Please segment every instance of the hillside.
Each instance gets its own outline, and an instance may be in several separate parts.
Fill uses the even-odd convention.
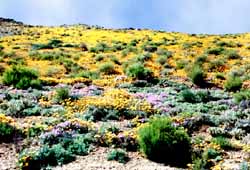
[[[54,169],[174,169],[249,169],[250,153],[250,76],[250,34],[207,35],[157,31],[142,29],[107,29],[95,26],[77,25],[51,27],[39,26],[29,26],[13,20],[0,18],[0,73],[1,77],[0,100],[0,153],[0,169],[39,169],[50,166]],[[111,163],[107,158],[109,154]]]

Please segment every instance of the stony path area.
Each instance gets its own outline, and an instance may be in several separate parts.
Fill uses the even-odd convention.
[[[71,163],[61,166],[63,167],[58,166],[52,170],[180,170],[182,169],[173,168],[156,163],[150,161],[140,156],[138,152],[129,152],[129,156],[131,159],[128,163],[124,164],[119,163],[115,161],[107,161],[106,156],[107,158],[107,153],[111,150],[110,148],[106,148],[100,147],[93,152],[86,156],[78,157],[77,160]]]

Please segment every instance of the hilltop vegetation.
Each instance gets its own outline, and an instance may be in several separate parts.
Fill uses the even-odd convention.
[[[138,169],[144,169],[151,166],[155,169],[174,167],[179,168],[200,170],[205,169],[249,169],[250,153],[250,89],[250,34],[206,35],[189,34],[148,30],[128,29],[115,30],[83,25],[64,26],[58,27],[28,26],[22,25],[22,30],[15,35],[0,37],[0,73],[1,77],[0,100],[0,147],[6,150],[0,160],[11,167],[0,165],[0,169],[16,168],[16,162],[11,161],[7,156],[16,154],[4,147],[15,143],[17,155],[17,167],[24,170],[50,168],[61,169],[59,168],[72,169],[80,168],[95,169],[88,162],[97,162],[93,157],[99,153],[98,159],[102,164],[100,168],[109,168],[109,161],[119,161],[113,165],[117,169],[131,169],[135,163]]]

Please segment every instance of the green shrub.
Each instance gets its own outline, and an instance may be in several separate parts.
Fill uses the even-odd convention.
[[[220,59],[216,59],[209,62],[209,70],[212,71],[219,68],[224,66],[226,62],[224,59],[218,58]]]
[[[201,66],[197,65],[194,65],[192,69],[190,70],[188,74],[189,78],[191,78],[192,82],[197,85],[200,86],[204,86],[205,84],[205,74]]]
[[[117,57],[113,55],[111,57],[110,55],[110,60],[116,64],[119,65],[121,65],[121,63]]]
[[[235,94],[234,95],[234,101],[237,103],[239,103],[244,100],[249,100],[250,98],[250,90],[243,90]]]
[[[3,51],[4,48],[1,44],[0,47],[0,52]]]
[[[14,66],[8,70],[6,70],[3,74],[3,83],[6,85],[12,85],[16,88],[22,89],[26,89],[30,87],[39,88],[40,86],[40,82],[38,79],[38,75],[35,71],[24,67],[18,66]]]
[[[0,143],[3,142],[8,142],[13,140],[13,138],[17,131],[16,128],[9,124],[4,122],[0,122]]]
[[[218,47],[216,48],[212,48],[207,50],[206,53],[208,54],[219,55],[223,54],[226,49],[222,47]]]
[[[160,49],[157,50],[156,54],[160,56],[166,56],[164,57],[169,58],[173,56],[173,53],[172,52],[165,49],[160,48]]]
[[[224,52],[224,56],[225,55],[227,59],[240,59],[241,57],[238,53],[237,51],[233,50],[227,50]]]
[[[90,121],[95,121],[93,122],[100,121],[114,120],[125,119],[131,119],[137,117],[135,116],[143,117],[147,116],[147,113],[139,111],[133,111],[126,109],[122,109],[118,110],[114,108],[110,108],[100,107],[94,105],[90,105],[85,111],[83,115],[83,119]]]
[[[105,43],[103,42],[99,42],[101,43],[97,43],[95,47],[91,47],[90,50],[90,52],[97,53],[102,52],[106,52],[110,51],[110,47]]]
[[[187,60],[178,60],[176,63],[176,68],[178,69],[182,69],[186,67],[189,63],[189,61]]]
[[[93,141],[93,136],[89,135],[81,135],[79,136],[72,140],[74,141],[72,143],[71,141],[68,147],[67,145],[68,149],[66,149],[70,151],[74,154],[84,156],[84,155],[88,155],[89,153],[92,149],[91,144]]]
[[[147,44],[142,47],[142,48],[144,51],[153,53],[153,52],[157,51],[158,48],[157,47],[155,44]]]
[[[223,73],[217,73],[215,76],[216,78],[221,80],[225,80],[225,77]]]
[[[70,97],[69,93],[69,89],[65,87],[60,88],[56,89],[56,96],[55,97],[57,101],[62,101],[69,98]]]
[[[237,46],[235,43],[231,42],[220,41],[216,43],[217,46],[222,47],[231,47],[232,48]]]
[[[141,62],[142,63],[151,59],[152,57],[153,56],[149,53],[144,53],[146,54],[142,54],[135,57],[136,62]]]
[[[195,170],[205,170],[209,169],[214,166],[214,162],[216,161],[220,161],[222,160],[221,155],[222,154],[217,151],[213,149],[209,148],[207,150],[202,153],[201,158],[195,159],[194,158],[193,165],[192,169]],[[213,161],[210,160],[215,160]]]
[[[100,76],[99,72],[93,71],[84,71],[79,73],[75,76],[78,77],[82,77],[90,79],[94,80],[92,79],[96,79],[100,78]]]
[[[98,61],[102,61],[104,59],[104,55],[98,54],[100,55],[95,56],[95,60]]]
[[[152,71],[144,67],[142,64],[138,63],[135,63],[127,67],[126,71],[126,75],[135,79],[144,80],[146,80],[152,78],[153,73],[152,72]]]
[[[232,144],[229,139],[228,139],[224,137],[220,137],[222,136],[214,138],[213,137],[212,142],[218,145],[223,149],[226,150],[230,150],[234,149],[233,145]]]
[[[229,76],[225,83],[224,87],[226,91],[231,91],[235,92],[241,89],[243,83],[242,82],[242,81],[240,77],[230,76]]]
[[[109,75],[110,74],[114,74],[116,72],[114,67],[113,63],[109,62],[105,63],[104,63],[99,66],[99,72]]]
[[[205,62],[207,61],[207,55],[202,55],[200,56],[199,56],[195,59],[194,64],[197,65],[201,65]]]
[[[51,49],[61,47],[63,42],[61,40],[54,39],[50,40],[47,44],[32,44],[32,50],[36,50],[47,49]]]
[[[194,103],[197,101],[196,94],[192,92],[193,91],[186,89],[188,90],[183,90],[181,93],[181,95],[183,99],[185,102]]]
[[[128,155],[127,155],[126,151],[125,151],[121,149],[113,149],[115,150],[111,150],[108,154],[107,159],[109,161],[114,160],[119,162],[120,163],[127,163],[129,159]]]
[[[57,144],[50,147],[46,145],[45,145],[38,150],[39,151],[34,152],[26,150],[22,151],[19,155],[19,161],[18,159],[19,168],[23,170],[27,170],[32,169],[36,170],[40,169],[45,168],[48,166],[53,166],[65,164],[73,161],[74,159],[75,161],[75,156],[70,152],[64,149],[61,144]],[[29,159],[25,159],[28,155]]]
[[[191,154],[190,149],[191,148],[190,139],[186,132],[181,128],[174,127],[172,123],[169,119],[165,118],[157,118],[150,120],[150,122],[141,128],[139,130],[138,139],[140,147],[144,154],[150,159],[157,162],[162,162],[170,165],[177,166],[181,166],[185,167],[189,162],[191,158]]]
[[[164,65],[167,61],[168,57],[167,57],[163,55],[161,56],[159,56],[156,61],[157,61],[157,63],[161,64],[159,65]]]

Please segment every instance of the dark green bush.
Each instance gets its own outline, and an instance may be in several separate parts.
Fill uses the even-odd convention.
[[[193,164],[193,165],[192,169],[195,170],[205,170],[209,169],[215,165],[213,164],[217,161],[221,161],[222,160],[221,153],[220,153],[217,151],[213,149],[209,148],[207,150],[202,153],[201,158],[198,158],[194,159]],[[214,161],[211,161],[212,160]]]
[[[152,44],[148,44],[146,45],[145,45],[142,47],[144,51],[153,53],[154,52],[158,50],[156,49],[158,49],[156,45]]]
[[[187,60],[178,60],[176,63],[176,68],[178,69],[182,69],[186,67],[189,63],[189,61]]]
[[[238,53],[237,51],[233,50],[227,50],[224,52],[224,56],[225,55],[227,59],[240,59],[241,57]]]
[[[113,63],[109,62],[105,63],[104,63],[99,66],[99,72],[109,75],[109,74],[113,74],[116,73]]]
[[[209,70],[212,71],[219,68],[224,66],[226,62],[224,59],[219,58],[214,60],[213,60],[209,62]]]
[[[250,90],[243,90],[235,94],[234,95],[234,99],[236,103],[239,103],[244,100],[249,100],[250,98]]]
[[[142,54],[135,57],[135,59],[137,62],[141,62],[142,63],[151,59],[152,57],[153,56],[149,53],[144,53],[146,54]]]
[[[104,55],[100,54],[96,56],[95,55],[95,60],[98,61],[102,61],[104,59]]]
[[[63,42],[61,40],[54,39],[50,40],[47,44],[32,44],[32,50],[36,50],[47,49],[51,49],[61,47]]]
[[[195,60],[194,64],[197,65],[201,65],[205,62],[207,61],[207,55],[200,55],[202,56],[198,56]]]
[[[181,95],[184,101],[186,102],[193,103],[197,102],[196,94],[192,92],[193,91],[186,89],[188,90],[183,90],[181,93]]]
[[[189,78],[191,79],[193,83],[199,86],[204,86],[205,84],[205,74],[201,66],[197,65],[194,65],[191,69],[188,74]]]
[[[164,65],[167,61],[168,57],[167,57],[163,55],[162,55],[158,57],[156,61],[157,61],[157,63],[161,64],[159,65]]]
[[[125,151],[121,149],[113,149],[115,150],[111,150],[108,154],[107,159],[109,161],[114,160],[119,162],[120,163],[127,163],[129,159],[128,155],[127,155],[126,151]]]
[[[68,88],[64,87],[56,89],[56,96],[55,97],[57,101],[62,101],[69,98],[70,97],[69,90]]]
[[[147,80],[153,77],[153,75],[152,71],[144,67],[142,64],[138,63],[135,63],[127,67],[125,71],[127,76],[131,77],[135,79],[143,80]]]
[[[75,76],[77,77],[81,77],[88,78],[93,80],[94,79],[98,79],[100,76],[99,72],[93,71],[83,71],[79,73]]]
[[[138,139],[140,147],[144,154],[150,159],[157,162],[161,162],[169,165],[176,166],[180,166],[184,167],[190,162],[191,156],[191,149],[190,138],[187,134],[182,128],[174,127],[171,121],[167,118],[156,118],[151,120],[147,125],[139,129]]]
[[[1,122],[0,123],[0,143],[3,142],[7,142],[12,141],[14,136],[17,132],[16,128],[7,123]]]
[[[101,43],[97,43],[95,47],[91,47],[90,50],[90,52],[97,53],[102,52],[106,52],[110,51],[110,47],[105,43],[103,42],[99,42]]]
[[[0,47],[0,52],[3,51],[4,48],[1,44]]]
[[[38,79],[38,73],[33,70],[24,67],[18,66],[14,66],[8,70],[6,70],[3,74],[3,83],[6,85],[12,85],[16,88],[22,89],[26,89],[30,87],[39,88],[40,86],[40,82]]]
[[[164,56],[168,58],[169,58],[173,56],[173,53],[172,52],[162,48],[161,48],[157,50],[156,54],[160,56]]]
[[[219,47],[215,48],[211,48],[206,51],[207,54],[219,55],[223,54],[226,49],[222,47]]]
[[[223,149],[226,150],[230,150],[234,149],[233,145],[232,144],[229,139],[228,139],[224,137],[215,137],[217,138],[213,138],[212,141],[214,143],[218,145]]]
[[[239,77],[231,76],[230,75],[226,81],[224,86],[225,90],[230,91],[236,92],[237,91],[241,89],[242,85],[243,84],[241,78]]]

